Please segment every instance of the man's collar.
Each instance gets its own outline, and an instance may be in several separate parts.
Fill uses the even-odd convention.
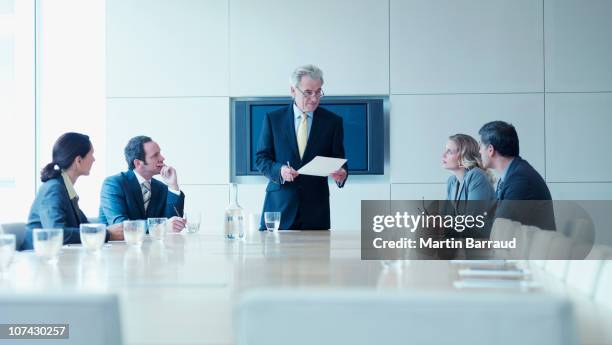
[[[69,198],[71,200],[78,196],[74,188],[74,186],[70,178],[67,173],[63,170],[62,169],[61,173],[64,183],[68,192]]]
[[[301,116],[303,112],[294,102],[293,105],[294,118],[301,118]],[[307,116],[311,118],[313,118],[313,112],[306,112]]]
[[[513,157],[508,163],[508,164],[502,173],[499,180],[504,181],[505,178],[509,168],[516,157]]]
[[[133,171],[133,172],[136,177],[138,181],[139,185],[143,185],[141,184],[145,181],[149,181],[147,182],[151,183],[151,180],[147,180],[134,170]]]

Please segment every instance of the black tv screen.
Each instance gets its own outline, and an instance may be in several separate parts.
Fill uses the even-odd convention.
[[[320,106],[339,115],[343,118],[344,134],[344,145],[350,173],[355,174],[368,174],[377,175],[384,174],[384,122],[383,97],[358,98],[350,97],[327,97],[321,101]],[[255,165],[255,157],[264,117],[266,113],[291,105],[292,100],[288,98],[259,98],[255,99],[232,99],[232,106],[234,157],[235,176],[261,175]]]

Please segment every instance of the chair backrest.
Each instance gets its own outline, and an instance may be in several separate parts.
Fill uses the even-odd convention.
[[[529,260],[543,260],[549,258],[548,254],[554,240],[562,235],[554,231],[538,230],[533,235],[529,255]]]
[[[122,344],[121,330],[117,296],[106,294],[0,294],[0,324],[69,324],[69,339],[14,341],[12,343],[27,344],[37,344],[42,343],[51,345],[58,344],[90,344],[94,345],[113,344]]]
[[[26,229],[26,224],[24,223],[6,223],[0,225],[4,232],[7,233],[14,234],[16,238],[16,248],[18,251],[21,247],[23,243],[25,235]]]
[[[567,236],[560,234],[554,238],[549,248],[547,256],[548,260],[546,264],[545,269],[553,275],[561,280],[565,280],[571,257],[572,250],[574,246],[574,242]]]
[[[594,299],[596,303],[604,305],[612,310],[612,260],[607,260],[603,262],[599,276],[596,289],[594,295]]]
[[[235,316],[236,337],[238,345],[278,345],[282,344],[305,345],[349,344],[354,345],[379,344],[391,345],[420,344],[441,344],[500,345],[529,344],[538,345],[577,344],[577,338],[572,307],[569,301],[558,296],[538,294],[467,293],[455,292],[436,293],[413,291],[403,293],[348,289],[326,290],[306,290],[268,289],[264,290],[252,290],[246,293],[239,304]]]
[[[516,234],[517,244],[516,248],[512,250],[512,257],[519,260],[527,260],[529,257],[529,253],[533,240],[534,234],[538,231],[540,231],[540,229],[534,226],[529,226],[521,225],[519,230]]]
[[[491,240],[500,241],[508,241],[520,236],[521,230],[521,223],[504,218],[497,218],[494,222],[492,228],[490,238]],[[507,249],[496,249],[494,252],[494,257],[497,259],[507,259],[512,258],[512,254],[511,250]],[[517,241],[521,241],[518,238]]]

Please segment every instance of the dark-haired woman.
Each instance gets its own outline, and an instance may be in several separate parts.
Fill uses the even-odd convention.
[[[95,160],[93,146],[88,136],[83,134],[70,132],[64,134],[58,138],[53,147],[52,161],[41,170],[41,179],[43,183],[39,189],[30,210],[24,242],[21,249],[33,249],[33,243],[32,230],[38,228],[64,228],[64,244],[73,243],[81,243],[79,231],[80,224],[88,222],[87,218],[78,206],[78,196],[74,188],[74,184],[80,176],[88,176]],[[119,225],[107,230],[106,240],[113,239],[119,240],[123,238],[122,229]]]

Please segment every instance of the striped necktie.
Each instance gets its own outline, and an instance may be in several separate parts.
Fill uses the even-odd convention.
[[[148,206],[151,199],[151,186],[150,182],[146,181],[144,181],[141,185],[141,190],[143,195],[144,207],[146,213]]]
[[[297,139],[300,158],[303,158],[304,152],[307,144],[308,136],[308,130],[307,115],[306,113],[302,113],[301,117],[301,121],[298,128]]]

